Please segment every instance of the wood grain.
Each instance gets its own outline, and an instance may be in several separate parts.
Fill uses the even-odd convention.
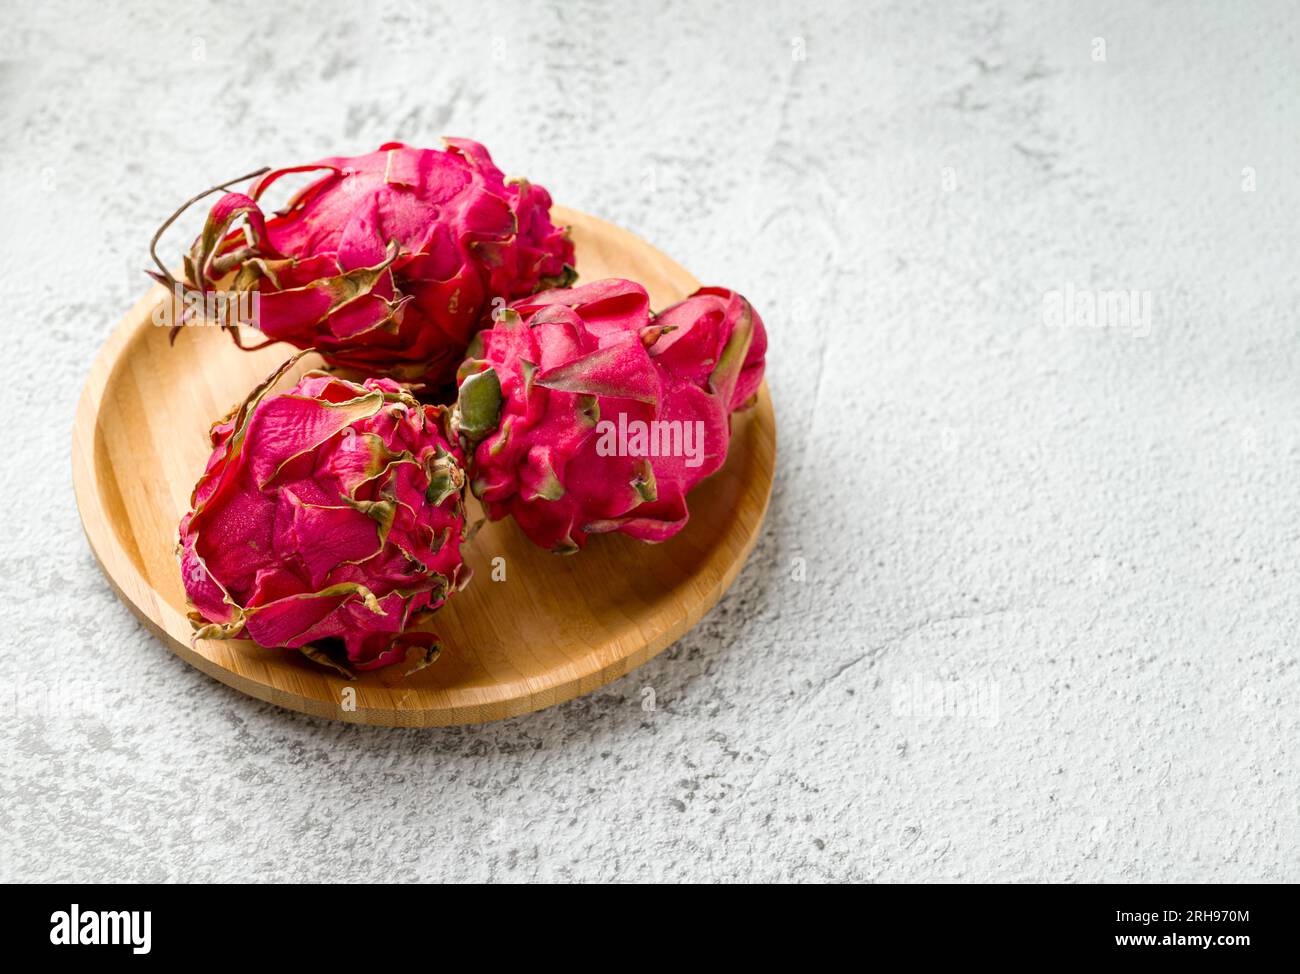
[[[436,627],[446,648],[436,663],[408,678],[400,665],[349,679],[312,664],[296,652],[261,648],[248,641],[194,641],[174,549],[177,525],[208,454],[207,427],[290,353],[286,345],[244,354],[214,328],[187,328],[169,348],[166,329],[152,324],[152,311],[167,293],[157,286],[132,308],[96,358],[78,404],[72,452],[74,486],[82,522],[94,554],[116,592],[168,648],[209,675],[256,698],[318,716],[361,723],[401,726],[438,726],[489,721],[537,710],[591,691],[625,674],[665,648],[694,626],[734,580],[757,539],[768,503],[775,467],[775,418],[765,385],[756,408],[736,416],[728,464],[690,495],[691,521],[686,530],[666,543],[650,546],[619,536],[594,536],[584,551],[573,557],[556,557],[532,545],[510,521],[486,524],[465,550],[476,579],[439,611]],[[557,207],[554,218],[572,227],[581,282],[619,275],[643,282],[658,310],[699,286],[687,271],[637,237],[600,219]],[[492,580],[496,558],[504,559],[505,581]],[[318,365],[309,356],[298,369]]]

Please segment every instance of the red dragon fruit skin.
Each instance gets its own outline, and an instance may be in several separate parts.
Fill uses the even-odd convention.
[[[511,515],[531,540],[560,554],[579,550],[590,534],[620,532],[648,542],[660,542],[679,532],[688,521],[687,493],[726,462],[732,412],[752,402],[762,379],[766,339],[761,319],[744,298],[728,290],[707,288],[653,317],[645,289],[630,281],[611,279],[568,290],[552,290],[518,301],[477,338],[462,369],[455,423],[471,454],[470,483],[493,520]],[[668,439],[666,450],[636,439],[636,429],[692,429],[696,450],[685,450],[686,438]]]
[[[401,661],[412,647],[423,651],[423,666],[438,653],[434,634],[407,628],[423,623],[469,577],[459,550],[465,534],[462,455],[450,433],[447,409],[422,405],[391,379],[368,379],[362,384],[311,371],[292,389],[272,396],[267,393],[296,359],[292,359],[258,387],[242,405],[212,428],[213,452],[192,496],[192,509],[180,522],[179,558],[198,638],[250,638],[264,647],[292,648],[344,670],[369,670]]]
[[[390,143],[364,156],[327,158],[311,164],[272,170],[254,181],[248,194],[228,192],[211,207],[205,226],[185,262],[187,286],[201,291],[258,292],[257,324],[268,339],[319,351],[330,364],[434,386],[451,380],[471,337],[485,322],[494,298],[512,300],[573,281],[573,248],[566,231],[550,222],[551,198],[544,188],[521,181],[507,182],[483,146],[468,140],[447,138],[445,152]],[[302,190],[281,213],[266,217],[258,201],[269,186],[288,174],[323,170],[326,174]]]

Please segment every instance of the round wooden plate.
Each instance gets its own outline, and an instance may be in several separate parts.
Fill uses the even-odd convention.
[[[434,622],[445,650],[434,664],[408,677],[402,664],[347,679],[291,651],[261,648],[249,641],[194,641],[174,549],[178,524],[209,453],[208,426],[290,354],[286,345],[246,354],[215,328],[186,328],[169,348],[168,330],[152,324],[152,310],[167,293],[157,285],[127,314],[95,360],[78,405],[72,451],[74,487],[84,529],[100,565],[118,595],[173,652],[211,676],[257,698],[317,716],[390,726],[437,726],[488,721],[538,710],[599,688],[645,662],[694,626],[734,580],[758,538],[775,471],[775,419],[765,385],[755,408],[735,417],[727,465],[692,493],[688,528],[665,543],[650,546],[615,534],[596,537],[579,554],[561,558],[536,547],[509,521],[485,524],[464,552],[475,579],[440,610]],[[591,216],[556,207],[555,220],[571,226],[581,282],[614,276],[635,279],[647,287],[656,310],[683,298],[699,285],[685,269],[630,233]],[[493,564],[504,558],[505,580],[493,581]],[[298,365],[299,372],[318,364],[311,355]]]

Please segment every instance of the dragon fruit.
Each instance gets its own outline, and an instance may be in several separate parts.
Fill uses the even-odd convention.
[[[446,408],[422,405],[392,379],[367,379],[362,385],[320,372],[309,372],[287,393],[268,394],[297,358],[293,358],[264,381],[232,413],[211,428],[213,452],[193,493],[190,512],[181,520],[178,553],[197,638],[250,638],[264,647],[298,648],[314,660],[343,669],[368,670],[399,662],[414,648],[424,666],[438,653],[437,637],[417,627],[469,578],[460,551],[465,532],[462,455],[451,433]]]
[[[687,493],[724,464],[730,439],[730,414],[752,402],[762,381],[767,338],[760,317],[743,297],[725,289],[707,288],[652,317],[646,290],[631,281],[612,279],[568,290],[551,290],[516,302],[477,336],[459,373],[459,396],[453,421],[470,455],[470,485],[493,520],[512,515],[529,539],[560,554],[579,550],[590,534],[620,532],[648,542],[660,542],[679,532],[688,521]]]
[[[446,139],[446,152],[388,143],[366,156],[338,157],[263,173],[247,193],[228,192],[215,203],[184,265],[188,289],[234,296],[257,291],[256,324],[268,339],[320,351],[327,363],[434,387],[451,380],[473,334],[486,323],[495,298],[514,300],[543,288],[567,286],[573,279],[573,248],[566,231],[550,222],[551,198],[545,189],[521,180],[506,181],[482,145],[464,139]],[[285,210],[267,219],[258,202],[269,186],[287,174],[318,170],[327,173],[300,192]],[[158,279],[171,286],[175,284],[161,264]]]

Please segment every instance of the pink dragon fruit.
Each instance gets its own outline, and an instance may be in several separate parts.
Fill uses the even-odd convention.
[[[186,285],[193,290],[237,295],[257,291],[256,324],[268,339],[319,351],[328,363],[433,386],[450,381],[473,334],[486,323],[495,297],[511,301],[546,287],[566,286],[573,281],[573,248],[566,231],[550,222],[551,198],[545,189],[520,180],[507,182],[482,145],[464,139],[446,139],[446,152],[389,143],[369,155],[327,158],[315,163],[268,171],[254,182],[248,194],[228,192],[217,201],[185,262]],[[270,185],[287,174],[325,169],[328,173],[302,190],[283,212],[266,219],[258,201]]]
[[[391,379],[368,379],[362,385],[312,371],[286,393],[268,395],[296,358],[273,373],[235,411],[212,427],[213,452],[192,496],[192,511],[181,520],[178,554],[198,638],[250,638],[264,647],[298,648],[313,659],[343,669],[368,670],[399,662],[412,647],[421,651],[421,666],[431,662],[438,650],[436,635],[417,629],[469,577],[459,550],[465,534],[462,455],[451,436],[447,409],[422,405]]]
[[[471,485],[493,520],[512,515],[531,540],[560,554],[579,550],[589,534],[621,532],[652,543],[671,537],[688,523],[687,492],[723,465],[730,441],[730,413],[752,402],[762,379],[767,338],[760,317],[743,297],[724,289],[706,288],[652,318],[645,289],[630,281],[612,279],[568,290],[551,290],[517,302],[477,337],[459,374],[460,387],[454,422],[469,452]]]

